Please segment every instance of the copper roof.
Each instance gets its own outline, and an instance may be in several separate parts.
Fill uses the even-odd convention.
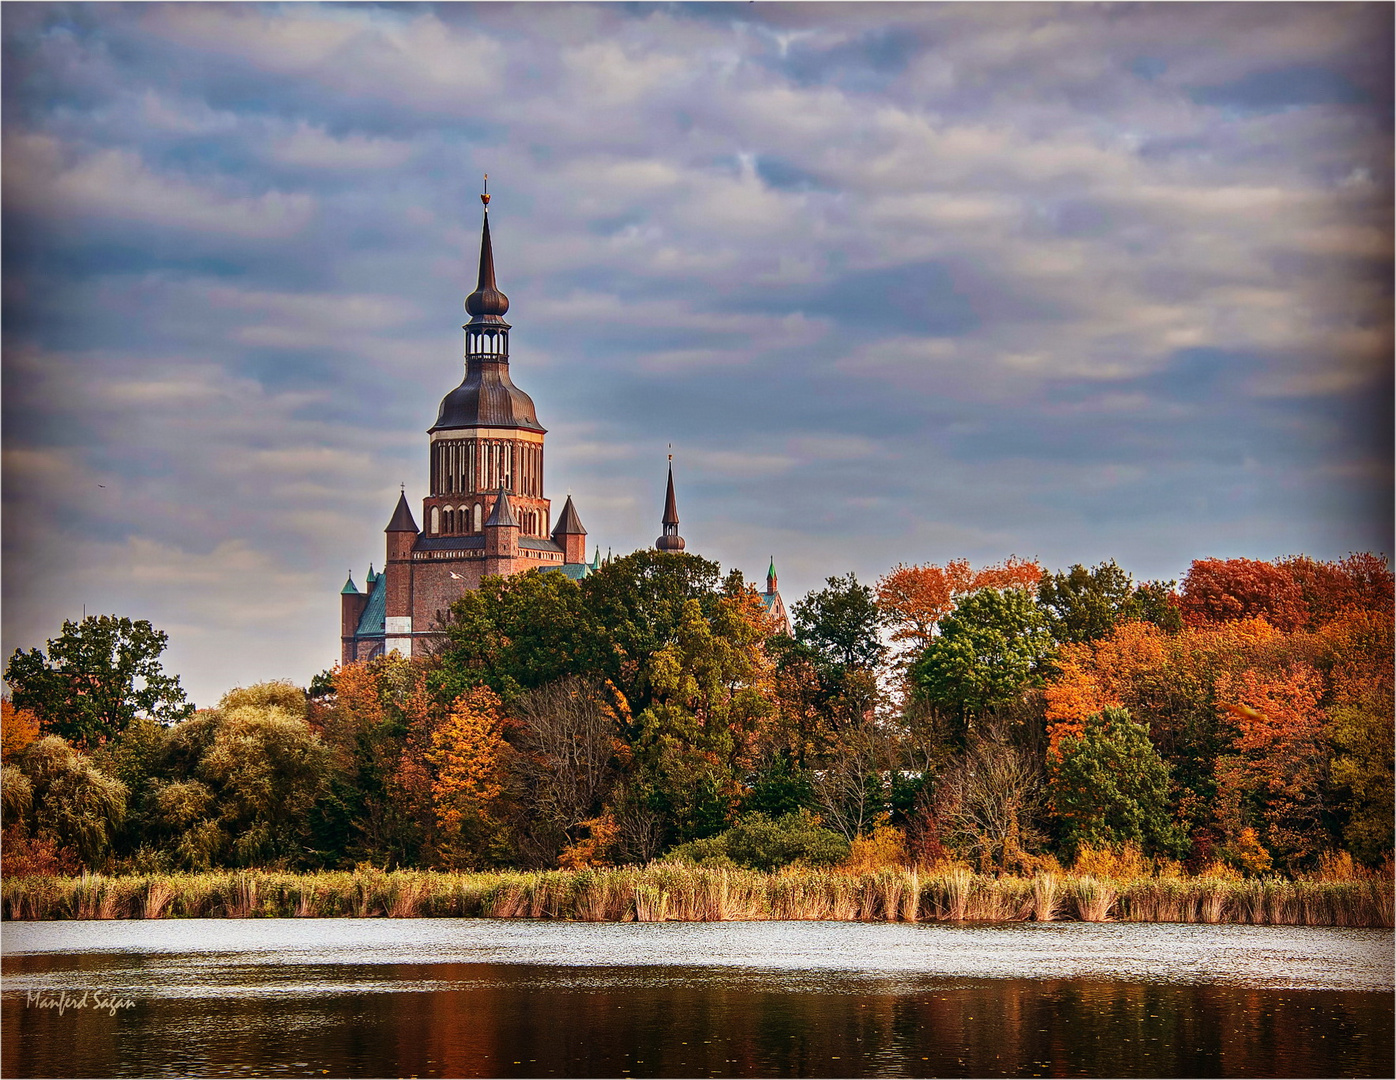
[[[669,467],[665,507],[662,524],[668,525],[670,524],[677,525],[679,521],[676,506],[676,502],[672,472],[672,463]]]
[[[464,382],[442,399],[437,420],[429,431],[462,428],[485,427],[520,428],[541,433],[545,431],[537,420],[534,404],[529,396],[511,382],[507,362],[470,357],[468,361]]]
[[[465,376],[462,383],[441,401],[438,418],[429,431],[479,427],[520,428],[540,433],[546,430],[539,424],[532,398],[513,384],[509,373],[507,343],[501,353],[467,354]],[[509,325],[501,318],[510,306],[507,297],[497,288],[487,213],[482,232],[478,283],[476,289],[465,301],[472,318],[467,327],[494,327],[506,342]]]
[[[498,289],[496,283],[487,208],[484,217],[477,283],[476,290],[467,297],[465,303],[466,310],[472,317],[472,324],[502,324],[502,316],[507,313],[509,306],[508,297]]]

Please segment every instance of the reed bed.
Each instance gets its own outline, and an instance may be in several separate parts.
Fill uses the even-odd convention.
[[[1340,880],[1147,877],[1119,880],[1088,875],[1043,873],[1031,878],[979,875],[964,867],[888,868],[858,874],[793,867],[773,873],[659,862],[648,866],[575,870],[468,872],[354,870],[303,874],[257,870],[155,875],[9,878],[0,883],[0,916],[7,920],[308,917],[337,918],[489,917],[612,922],[783,920],[994,922],[1071,920],[1372,927],[1393,926],[1393,882],[1375,877]]]

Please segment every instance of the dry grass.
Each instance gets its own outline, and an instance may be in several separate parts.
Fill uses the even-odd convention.
[[[792,867],[771,874],[656,862],[647,867],[520,872],[341,871],[300,874],[252,870],[145,876],[16,877],[0,881],[0,913],[9,920],[218,917],[469,917],[567,919],[592,922],[655,921],[791,920],[993,922],[1060,919],[1390,927],[1393,922],[1393,881],[1375,875],[1309,879],[1148,876],[1125,880],[1075,874],[1040,873],[1032,878],[978,875],[962,865],[923,869],[886,867],[860,874]]]
[[[147,886],[142,914],[145,919],[161,919],[174,898],[175,892],[169,882],[159,879],[152,879]]]
[[[1110,920],[1110,914],[1118,896],[1117,890],[1111,885],[1090,876],[1070,878],[1069,893],[1080,921],[1089,922],[1103,922]]]
[[[1054,921],[1061,910],[1061,881],[1055,874],[1038,874],[1031,881],[1032,917],[1037,922],[1047,922]]]

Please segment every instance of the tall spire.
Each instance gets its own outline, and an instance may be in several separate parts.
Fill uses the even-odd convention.
[[[679,517],[677,512],[672,469],[672,454],[670,454],[665,505],[662,523],[664,532],[656,541],[655,545],[658,550],[681,552],[685,547],[685,542],[678,532]]]
[[[777,576],[774,564],[773,556],[772,555],[767,574],[767,583],[766,594],[773,594],[778,591],[777,584]]]
[[[480,195],[484,207],[482,233],[477,284],[475,291],[466,298],[465,306],[472,319],[472,324],[489,323],[501,324],[509,306],[508,297],[497,288],[488,215],[489,195],[487,191],[487,174],[485,175],[486,191]]]

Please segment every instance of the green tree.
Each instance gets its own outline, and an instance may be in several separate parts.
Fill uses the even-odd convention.
[[[120,734],[140,714],[168,724],[187,717],[193,711],[176,677],[166,676],[158,659],[168,643],[166,633],[153,629],[148,621],[105,616],[88,616],[78,623],[65,621],[60,636],[47,642],[47,657],[42,650],[14,651],[5,674],[17,708],[30,710],[39,718],[42,728],[82,746],[97,745]]]
[[[873,588],[859,583],[853,573],[844,576],[827,578],[825,589],[811,593],[795,604],[792,613],[795,639],[814,652],[825,668],[841,671],[876,669],[887,651],[878,636],[879,612]]]
[[[486,685],[507,702],[526,689],[533,689],[570,675],[591,675],[603,666],[606,658],[605,644],[577,583],[561,573],[532,571],[507,578],[488,576],[478,590],[467,592],[452,603],[446,626],[448,644],[439,655],[440,662],[431,679],[443,703],[449,703],[476,686]]]
[[[1053,643],[1041,610],[1027,592],[1019,588],[997,589],[983,588],[960,601],[954,612],[940,622],[940,633],[932,639],[911,670],[911,680],[928,702],[957,716],[963,724],[972,717],[1012,701],[1028,689],[1041,685],[1043,667],[1053,654]]]
[[[1111,560],[1088,569],[1077,563],[1064,573],[1044,574],[1038,586],[1038,601],[1044,612],[1054,639],[1060,644],[1093,642],[1108,636],[1119,622],[1136,619],[1154,623],[1173,632],[1181,628],[1181,617],[1173,597],[1175,582],[1147,582],[1135,585],[1130,575]]]
[[[688,602],[696,601],[704,618],[710,616],[722,593],[719,564],[688,554],[642,550],[614,560],[582,581],[581,588],[587,610],[591,616],[602,655],[598,667],[587,674],[610,680],[622,693],[636,717],[653,702],[657,687],[649,677],[652,658],[678,641]]]
[[[1049,768],[1050,799],[1068,844],[1075,849],[1086,843],[1099,848],[1135,844],[1150,853],[1177,854],[1183,841],[1168,812],[1169,769],[1150,740],[1147,726],[1134,722],[1125,709],[1108,708],[1087,718],[1082,735],[1062,739]]]
[[[203,711],[169,732],[167,781],[150,795],[152,829],[175,852],[181,865],[193,868],[224,864],[251,866],[272,864],[305,867],[323,862],[314,844],[313,820],[318,804],[327,795],[331,754],[306,720],[306,694],[287,683],[273,683],[230,691],[215,709]]]
[[[1333,708],[1328,719],[1328,732],[1337,752],[1332,762],[1332,781],[1338,786],[1348,815],[1342,831],[1350,852],[1364,862],[1374,865],[1393,851],[1393,830],[1392,809],[1396,799],[1396,787],[1393,783],[1393,703],[1389,692],[1373,694],[1345,702]]]
[[[127,787],[104,773],[62,738],[51,734],[34,742],[19,757],[19,767],[29,782],[30,808],[24,821],[28,834],[39,841],[51,841],[59,848],[69,851],[89,869],[99,869],[110,854],[112,841],[121,825],[126,812]]]
[[[704,864],[735,865],[768,872],[797,862],[809,866],[832,866],[847,858],[850,848],[849,840],[821,825],[818,817],[805,810],[773,818],[759,812],[743,815],[733,827],[714,837],[689,842],[669,852],[667,858]]]

